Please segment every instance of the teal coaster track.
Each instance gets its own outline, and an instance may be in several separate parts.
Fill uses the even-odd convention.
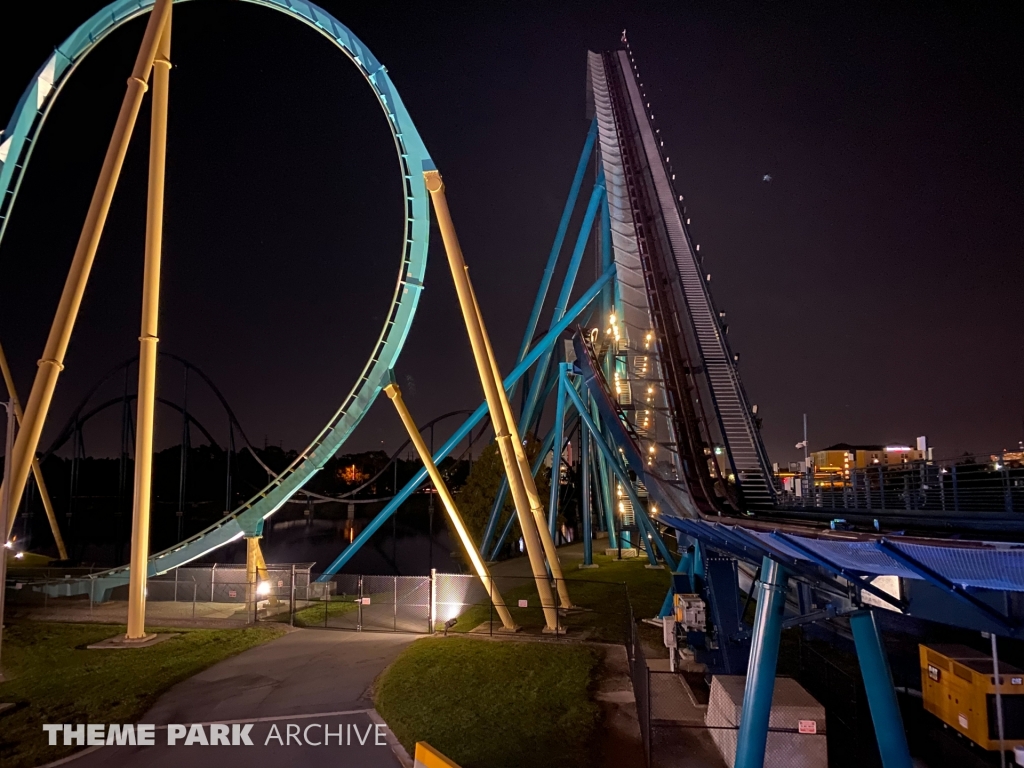
[[[372,353],[353,388],[328,423],[296,460],[257,494],[214,525],[168,549],[150,556],[148,570],[150,576],[166,572],[246,535],[259,534],[263,521],[289,500],[338,451],[372,405],[404,345],[416,311],[425,275],[429,235],[429,199],[421,173],[435,167],[385,68],[353,33],[324,10],[302,0],[244,0],[282,13],[316,30],[330,41],[357,66],[373,90],[385,114],[396,147],[406,200],[403,245],[398,279],[386,321]],[[57,48],[32,79],[0,139],[0,242],[5,232],[20,185],[40,133],[54,102],[79,63],[112,31],[152,10],[152,0],[118,0],[94,15]],[[106,591],[128,582],[128,567],[121,567],[98,576],[94,587],[79,581],[82,590]]]

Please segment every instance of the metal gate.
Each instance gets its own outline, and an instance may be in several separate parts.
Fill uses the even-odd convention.
[[[293,622],[298,626],[356,630],[425,633],[432,632],[432,612],[433,578],[429,576],[390,576],[338,574],[329,581],[317,584],[317,589],[311,590],[312,598],[303,605],[296,606]]]

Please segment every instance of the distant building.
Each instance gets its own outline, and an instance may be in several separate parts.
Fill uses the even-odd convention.
[[[811,458],[816,473],[848,473],[850,469],[859,469],[875,466],[890,466],[932,459],[931,450],[927,445],[926,437],[919,437],[916,449],[904,444],[874,445],[855,445],[840,443],[812,453]]]

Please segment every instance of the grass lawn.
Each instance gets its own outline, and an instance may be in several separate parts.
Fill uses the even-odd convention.
[[[600,659],[600,650],[585,645],[484,640],[453,637],[418,639],[378,679],[374,705],[411,755],[416,741],[426,741],[464,768],[517,768],[530,765],[558,765],[567,768],[590,765],[590,742],[598,724],[599,706],[591,699],[590,686]]]
[[[280,636],[285,630],[272,626],[219,630],[179,630],[181,635],[149,648],[133,650],[85,650],[85,646],[124,632],[125,626],[22,622],[9,625],[4,631],[3,664],[7,682],[0,683],[0,701],[17,703],[17,707],[0,715],[0,764],[5,768],[25,768],[55,759],[74,750],[70,747],[47,747],[42,723],[135,723],[166,689],[221,660]]]
[[[575,605],[585,610],[563,616],[563,622],[570,631],[587,631],[590,639],[608,642],[623,642],[627,628],[627,593],[637,619],[657,616],[670,584],[670,574],[668,569],[646,569],[647,559],[619,560],[595,553],[594,562],[600,567],[592,569],[566,569],[564,573],[570,597]],[[541,627],[544,623],[538,600],[536,586],[532,579],[517,580],[516,586],[501,591],[514,620],[522,627]],[[459,616],[452,632],[468,632],[492,618],[498,621],[490,606],[478,604]],[[519,599],[527,599],[531,605],[525,609],[516,607]]]

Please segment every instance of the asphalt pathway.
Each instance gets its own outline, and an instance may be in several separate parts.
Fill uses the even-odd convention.
[[[139,722],[157,725],[154,746],[104,746],[85,751],[67,761],[74,768],[175,768],[185,765],[196,768],[233,768],[237,766],[272,768],[317,765],[343,766],[347,768],[400,768],[391,734],[374,711],[369,689],[374,679],[416,636],[401,634],[298,629],[274,641],[234,656],[179,684],[164,694]],[[203,746],[195,733],[196,744],[186,745],[191,724],[235,723],[240,731],[250,724],[247,734],[253,745]],[[186,730],[173,746],[168,744],[169,724],[183,724]],[[210,724],[201,728],[207,741],[213,736]],[[323,744],[325,733],[330,733],[329,744]],[[130,653],[120,650],[96,652]]]

